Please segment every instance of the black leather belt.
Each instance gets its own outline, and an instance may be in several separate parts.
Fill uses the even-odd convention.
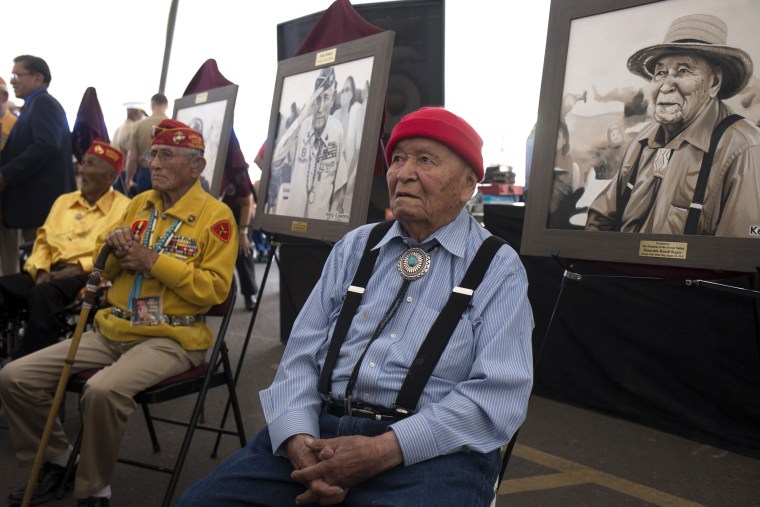
[[[349,409],[345,405],[342,401],[332,399],[323,403],[323,412],[340,417],[349,416],[376,420],[379,421],[398,421],[406,417],[411,414],[384,407],[353,401]]]

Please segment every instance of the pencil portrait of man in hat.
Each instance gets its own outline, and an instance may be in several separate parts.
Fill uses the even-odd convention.
[[[629,72],[646,80],[652,120],[642,128],[628,146],[617,175],[589,206],[586,230],[760,238],[760,131],[753,121],[736,114],[725,102],[746,87],[753,73],[753,60],[746,51],[728,44],[728,26],[720,17],[706,14],[689,14],[674,19],[668,28],[662,43],[648,46],[635,52],[627,61]]]

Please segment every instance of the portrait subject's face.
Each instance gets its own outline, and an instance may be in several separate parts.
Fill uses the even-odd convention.
[[[446,146],[438,142],[422,138],[412,138],[400,141],[394,148],[387,177],[391,209],[395,218],[407,226],[411,224],[430,224],[433,230],[451,221],[473,194],[477,181],[475,174],[457,155]]]
[[[80,179],[80,190],[83,196],[89,201],[94,202],[108,190],[115,179],[116,173],[115,169],[105,161],[91,154],[86,154],[79,169]]]
[[[26,99],[29,94],[43,86],[43,78],[41,73],[31,72],[21,63],[14,63],[12,70],[12,76],[10,82],[16,97],[22,99]]]
[[[316,133],[320,134],[324,129],[335,99],[335,88],[334,86],[324,90],[315,98],[313,106],[313,127]]]
[[[205,165],[205,160],[201,157],[196,158],[191,152],[178,148],[171,149],[162,145],[153,145],[151,152],[156,154],[150,164],[152,188],[160,192],[172,193],[190,187],[201,174]]]
[[[716,97],[720,89],[722,74],[719,68],[713,68],[709,62],[701,57],[690,55],[674,55],[662,57],[656,64],[650,86],[651,102],[654,107],[653,111],[654,119],[672,132],[680,130],[691,123],[703,109],[710,99]]]
[[[609,141],[611,146],[616,147],[620,146],[623,141],[623,135],[621,130],[618,126],[609,130]]]

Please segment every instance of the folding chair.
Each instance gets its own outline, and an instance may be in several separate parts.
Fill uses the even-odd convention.
[[[243,422],[234,383],[233,373],[225,340],[226,332],[233,313],[237,290],[234,282],[226,301],[219,305],[213,307],[206,313],[206,317],[221,317],[221,322],[211,355],[208,359],[197,367],[186,372],[169,378],[134,396],[135,401],[142,406],[146,424],[149,432],[154,452],[161,450],[153,423],[157,421],[186,427],[184,438],[173,467],[162,466],[120,457],[118,462],[152,470],[171,474],[171,478],[163,499],[162,506],[169,506],[178,482],[194,433],[196,429],[214,432],[220,435],[225,434],[238,436],[242,448],[246,443]],[[236,424],[236,430],[228,430],[221,426],[210,426],[199,423],[208,389],[226,384]],[[150,413],[149,405],[172,400],[192,394],[197,394],[195,405],[189,421],[155,416]],[[97,373],[98,368],[80,372],[72,376],[67,386],[67,391],[81,394],[87,380]],[[67,469],[67,473],[62,485],[67,483],[77,457],[83,432],[80,428]],[[60,498],[64,495],[63,485],[55,495]]]

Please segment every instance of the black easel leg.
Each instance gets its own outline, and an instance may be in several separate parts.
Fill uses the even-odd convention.
[[[276,241],[271,241],[271,246],[270,253],[259,289],[257,300],[252,313],[247,330],[234,375],[232,384],[236,387],[237,382],[241,372],[243,363],[246,356],[247,350],[258,311],[262,301],[273,257],[276,255],[277,245]],[[219,428],[224,428],[231,406],[231,400],[228,398]],[[211,454],[211,458],[216,458],[222,434],[220,431],[216,437],[215,444]]]
[[[758,351],[758,356],[760,359],[760,298],[755,298],[753,306],[755,319],[756,338]],[[753,290],[757,291],[760,284],[760,266],[757,267],[758,273],[750,276],[750,285]]]

